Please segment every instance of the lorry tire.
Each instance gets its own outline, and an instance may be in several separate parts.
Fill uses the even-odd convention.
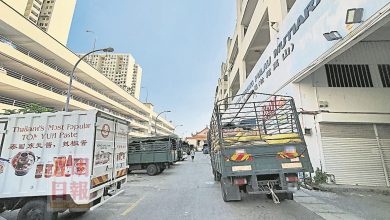
[[[217,181],[217,175],[215,170],[213,170],[214,181]]]
[[[152,176],[156,175],[158,170],[156,165],[154,164],[149,164],[147,167],[147,174],[151,176]]]
[[[219,181],[221,180],[221,174],[216,171],[216,180]]]
[[[292,192],[287,192],[286,197],[287,200],[294,200],[294,196]]]
[[[214,177],[214,181],[220,181],[221,177],[220,179],[220,174],[216,171],[214,169],[213,173]]]
[[[37,199],[35,200],[31,200],[26,203],[21,209],[18,214],[17,219],[18,220],[30,220],[28,219],[35,220],[37,219],[42,220],[56,220],[58,216],[58,212],[51,212],[47,210],[47,202],[43,199]]]
[[[221,178],[221,182],[220,180],[221,185],[222,197],[225,202],[237,201],[241,201],[241,196],[240,191],[238,186],[232,184],[229,178]]]

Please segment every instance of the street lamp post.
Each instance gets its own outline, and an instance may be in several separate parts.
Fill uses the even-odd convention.
[[[100,49],[91,51],[88,53],[87,53],[80,58],[79,59],[74,66],[70,75],[68,87],[67,92],[67,97],[65,107],[65,111],[68,112],[69,110],[69,105],[71,93],[72,84],[75,70],[76,69],[78,64],[87,56],[95,52],[101,51],[106,52],[113,52],[114,50],[114,49],[110,47],[108,48]]]
[[[94,36],[93,50],[95,50],[96,46],[96,36],[94,31],[90,30],[86,30],[87,33],[92,33]]]
[[[164,113],[168,113],[172,111],[169,110],[167,111],[163,111],[158,114],[155,120],[155,136],[157,136],[157,121],[159,116]]]
[[[141,87],[141,89],[144,88],[146,91],[146,98],[145,103],[148,103],[148,97],[149,93],[148,92],[148,88],[147,87]]]
[[[184,126],[182,124],[180,125],[176,125],[173,130],[172,133],[173,135],[177,127],[179,127]]]

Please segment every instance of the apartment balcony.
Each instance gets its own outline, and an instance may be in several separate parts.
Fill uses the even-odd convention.
[[[242,25],[247,28],[248,27],[250,23],[252,18],[255,11],[256,5],[257,5],[259,1],[257,0],[244,0],[242,4],[241,11],[241,25]],[[244,30],[244,36],[245,34],[246,30],[245,32]]]
[[[59,110],[63,109],[64,105],[63,100],[65,100],[67,92],[58,88],[54,87],[42,82],[14,71],[7,68],[1,68],[0,72],[0,76],[3,80],[0,83],[0,94],[10,97],[14,97],[21,101],[10,101],[4,98],[8,102],[2,104],[7,104],[12,106],[23,107],[32,102],[36,103]],[[86,110],[94,108],[113,114],[131,121],[131,126],[140,129],[148,130],[148,124],[134,119],[126,115],[124,115],[115,111],[80,97],[73,95],[71,97],[71,104],[74,108]]]
[[[1,107],[0,112],[5,109],[16,109],[23,108],[29,104],[29,103],[24,102],[19,100],[13,99],[8,97],[0,96],[0,105]]]
[[[48,107],[52,107],[58,109],[62,109],[64,105],[65,97],[58,89],[50,87],[44,83],[35,82],[28,78],[20,79],[14,74],[12,75],[6,74],[2,71],[0,74],[1,79],[0,84],[0,92],[1,96],[10,97],[14,99],[22,101],[24,103],[28,103],[35,102],[43,105]],[[75,99],[71,99],[70,105],[75,108],[82,109],[90,109],[92,107],[80,101],[78,101],[76,96],[74,96]],[[23,106],[17,106],[20,107],[25,107]]]
[[[248,76],[265,50],[270,42],[271,38],[270,25],[270,19],[267,6],[266,4],[257,4],[253,6],[254,14],[251,18],[249,22],[244,24],[247,25],[247,30],[242,42],[242,47],[243,57],[245,64],[245,78]]]

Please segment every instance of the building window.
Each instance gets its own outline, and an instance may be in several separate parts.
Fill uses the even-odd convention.
[[[368,65],[347,65],[334,64],[330,65],[325,65],[326,72],[328,84],[329,87],[373,87],[373,83],[370,71]]]
[[[38,6],[34,4],[33,3],[33,7],[39,11],[42,9]]]
[[[33,11],[30,12],[37,17],[39,16],[37,12]]]
[[[384,64],[386,65],[378,65],[380,75],[383,87],[388,88],[390,87],[390,65],[388,64]]]
[[[29,19],[34,22],[37,22],[35,19],[30,16]]]

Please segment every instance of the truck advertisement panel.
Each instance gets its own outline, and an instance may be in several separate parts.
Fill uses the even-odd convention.
[[[1,153],[0,158],[0,198],[24,197],[29,196],[62,195],[70,195],[77,204],[87,203],[89,199],[90,179],[93,157],[96,111],[87,111],[89,112],[27,114],[23,115],[8,116],[8,118],[0,118]]]
[[[117,122],[116,126],[115,141],[115,154],[114,158],[115,170],[115,178],[120,178],[127,175],[127,160],[128,152],[127,154],[128,148],[128,144],[127,146],[128,140],[128,125],[123,123]]]
[[[94,164],[93,174],[92,187],[95,187],[111,180],[113,176],[113,164],[114,146],[115,128],[115,124],[114,119],[106,117],[98,117],[96,124],[96,138],[94,156],[94,161],[93,166]]]

